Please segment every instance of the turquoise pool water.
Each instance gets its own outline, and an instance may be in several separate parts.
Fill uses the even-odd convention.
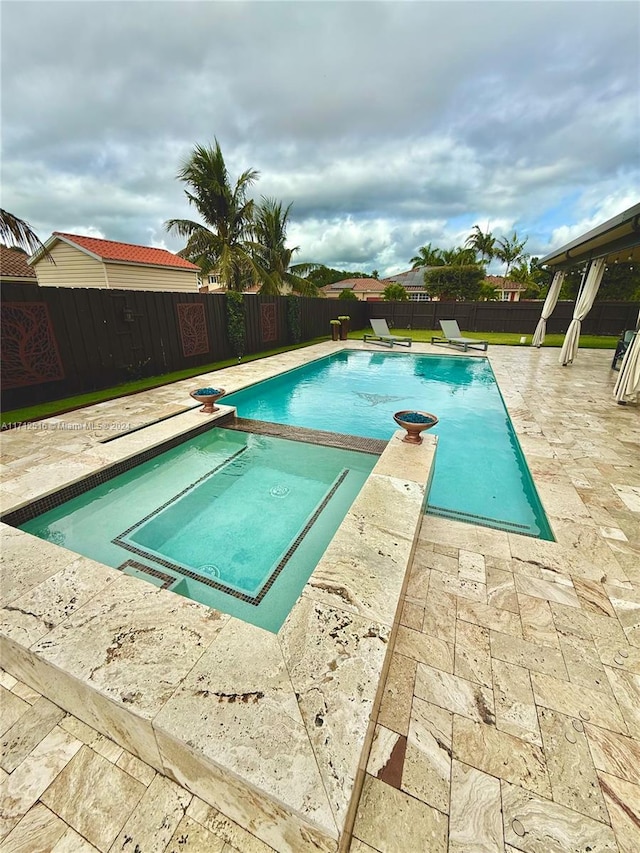
[[[474,357],[417,355],[395,353],[343,351],[223,398],[226,404],[237,406],[238,416],[374,438],[388,439],[397,428],[392,416],[398,410],[414,408],[436,414],[440,423],[430,431],[439,437],[434,476],[428,499],[428,512],[545,539],[553,536],[488,360]]]
[[[21,525],[23,530],[106,564],[275,632],[279,629],[378,458],[374,455],[215,428]]]

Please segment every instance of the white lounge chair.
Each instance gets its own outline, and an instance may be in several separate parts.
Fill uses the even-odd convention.
[[[392,348],[394,343],[405,346],[411,347],[413,338],[404,336],[397,336],[392,334],[389,329],[385,319],[370,319],[370,324],[373,330],[373,334],[367,333],[364,335],[363,340],[365,343],[369,340],[375,343],[386,345]]]
[[[488,342],[465,337],[462,336],[456,320],[440,320],[439,323],[441,327],[444,337],[431,337],[431,344],[438,344],[442,343],[460,348],[466,351],[469,349],[478,349],[486,352],[488,348]]]

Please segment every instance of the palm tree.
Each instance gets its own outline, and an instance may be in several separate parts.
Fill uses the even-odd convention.
[[[481,263],[484,264],[491,260],[495,255],[495,239],[489,231],[483,233],[478,225],[474,225],[471,233],[465,242],[465,246],[469,247],[481,255]]]
[[[476,255],[475,250],[468,248],[454,247],[454,248],[440,251],[441,265],[454,266],[472,265],[476,263]]]
[[[0,242],[10,248],[15,247],[23,250],[30,255],[36,252],[41,251],[48,260],[53,262],[53,259],[35,232],[28,223],[7,211],[0,209]]]
[[[515,230],[511,238],[501,238],[498,242],[497,248],[495,250],[495,256],[499,258],[506,266],[504,278],[508,278],[511,267],[529,256],[523,252],[524,247],[528,239],[520,240],[517,236]]]
[[[443,265],[443,261],[441,257],[441,250],[432,247],[431,242],[425,246],[419,248],[418,255],[414,256],[410,261],[413,270],[421,266],[434,266]]]
[[[310,271],[317,268],[317,264],[302,264],[290,265],[295,252],[299,251],[299,247],[286,248],[286,233],[291,204],[283,210],[282,203],[277,200],[263,197],[262,203],[257,210],[253,230],[255,241],[253,249],[253,257],[258,278],[261,283],[260,293],[278,294],[289,288],[294,292],[309,296],[317,294],[317,286],[303,276]]]
[[[179,254],[197,264],[205,275],[211,272],[219,274],[222,285],[229,290],[240,291],[256,277],[255,264],[252,257],[252,245],[251,241],[254,212],[254,202],[247,198],[247,191],[260,175],[256,170],[250,169],[243,172],[233,187],[230,179],[219,144],[216,138],[214,148],[197,145],[178,173],[178,178],[188,186],[184,193],[197,210],[205,224],[185,219],[170,219],[165,224],[166,229],[187,238],[187,245]]]

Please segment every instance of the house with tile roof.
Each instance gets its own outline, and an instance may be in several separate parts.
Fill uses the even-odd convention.
[[[431,301],[431,298],[425,289],[424,280],[424,276],[425,272],[433,268],[421,266],[386,278],[382,281],[385,288],[388,284],[395,283],[401,284],[406,290],[410,301]]]
[[[0,282],[5,283],[14,283],[18,284],[29,283],[37,285],[37,279],[35,271],[28,264],[28,255],[23,251],[19,249],[0,245]]]
[[[48,262],[41,250],[30,257],[28,263],[35,271],[38,283],[42,286],[162,291],[197,292],[200,268],[181,257],[166,250],[60,232],[54,232],[45,245],[55,263]]]
[[[358,300],[363,301],[378,301],[382,300],[382,293],[386,287],[386,283],[370,278],[350,278],[326,285],[319,289],[327,298],[338,299],[343,290],[348,289],[353,290]]]
[[[501,276],[491,276],[485,277],[485,284],[494,288],[497,292],[499,301],[507,301],[516,302],[520,301],[521,296],[527,288],[527,285],[507,279]]]

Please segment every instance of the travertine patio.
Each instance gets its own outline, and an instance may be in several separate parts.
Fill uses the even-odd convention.
[[[355,823],[351,851],[370,851],[516,851],[635,851],[640,848],[640,415],[638,407],[616,405],[611,394],[614,380],[608,351],[583,351],[569,369],[557,366],[557,350],[491,347],[489,357],[558,542],[550,543],[425,516],[413,561]],[[120,850],[265,851],[270,847],[124,750],[6,673],[1,680],[3,810],[0,816],[0,850]],[[96,444],[116,421],[142,425],[185,408],[187,382],[62,416],[58,423],[94,423],[88,430],[18,430],[3,436],[3,509],[81,468],[91,454],[110,462],[109,445]],[[278,357],[277,366],[288,370],[303,356],[293,353]],[[259,361],[250,367],[253,382],[269,367]]]

